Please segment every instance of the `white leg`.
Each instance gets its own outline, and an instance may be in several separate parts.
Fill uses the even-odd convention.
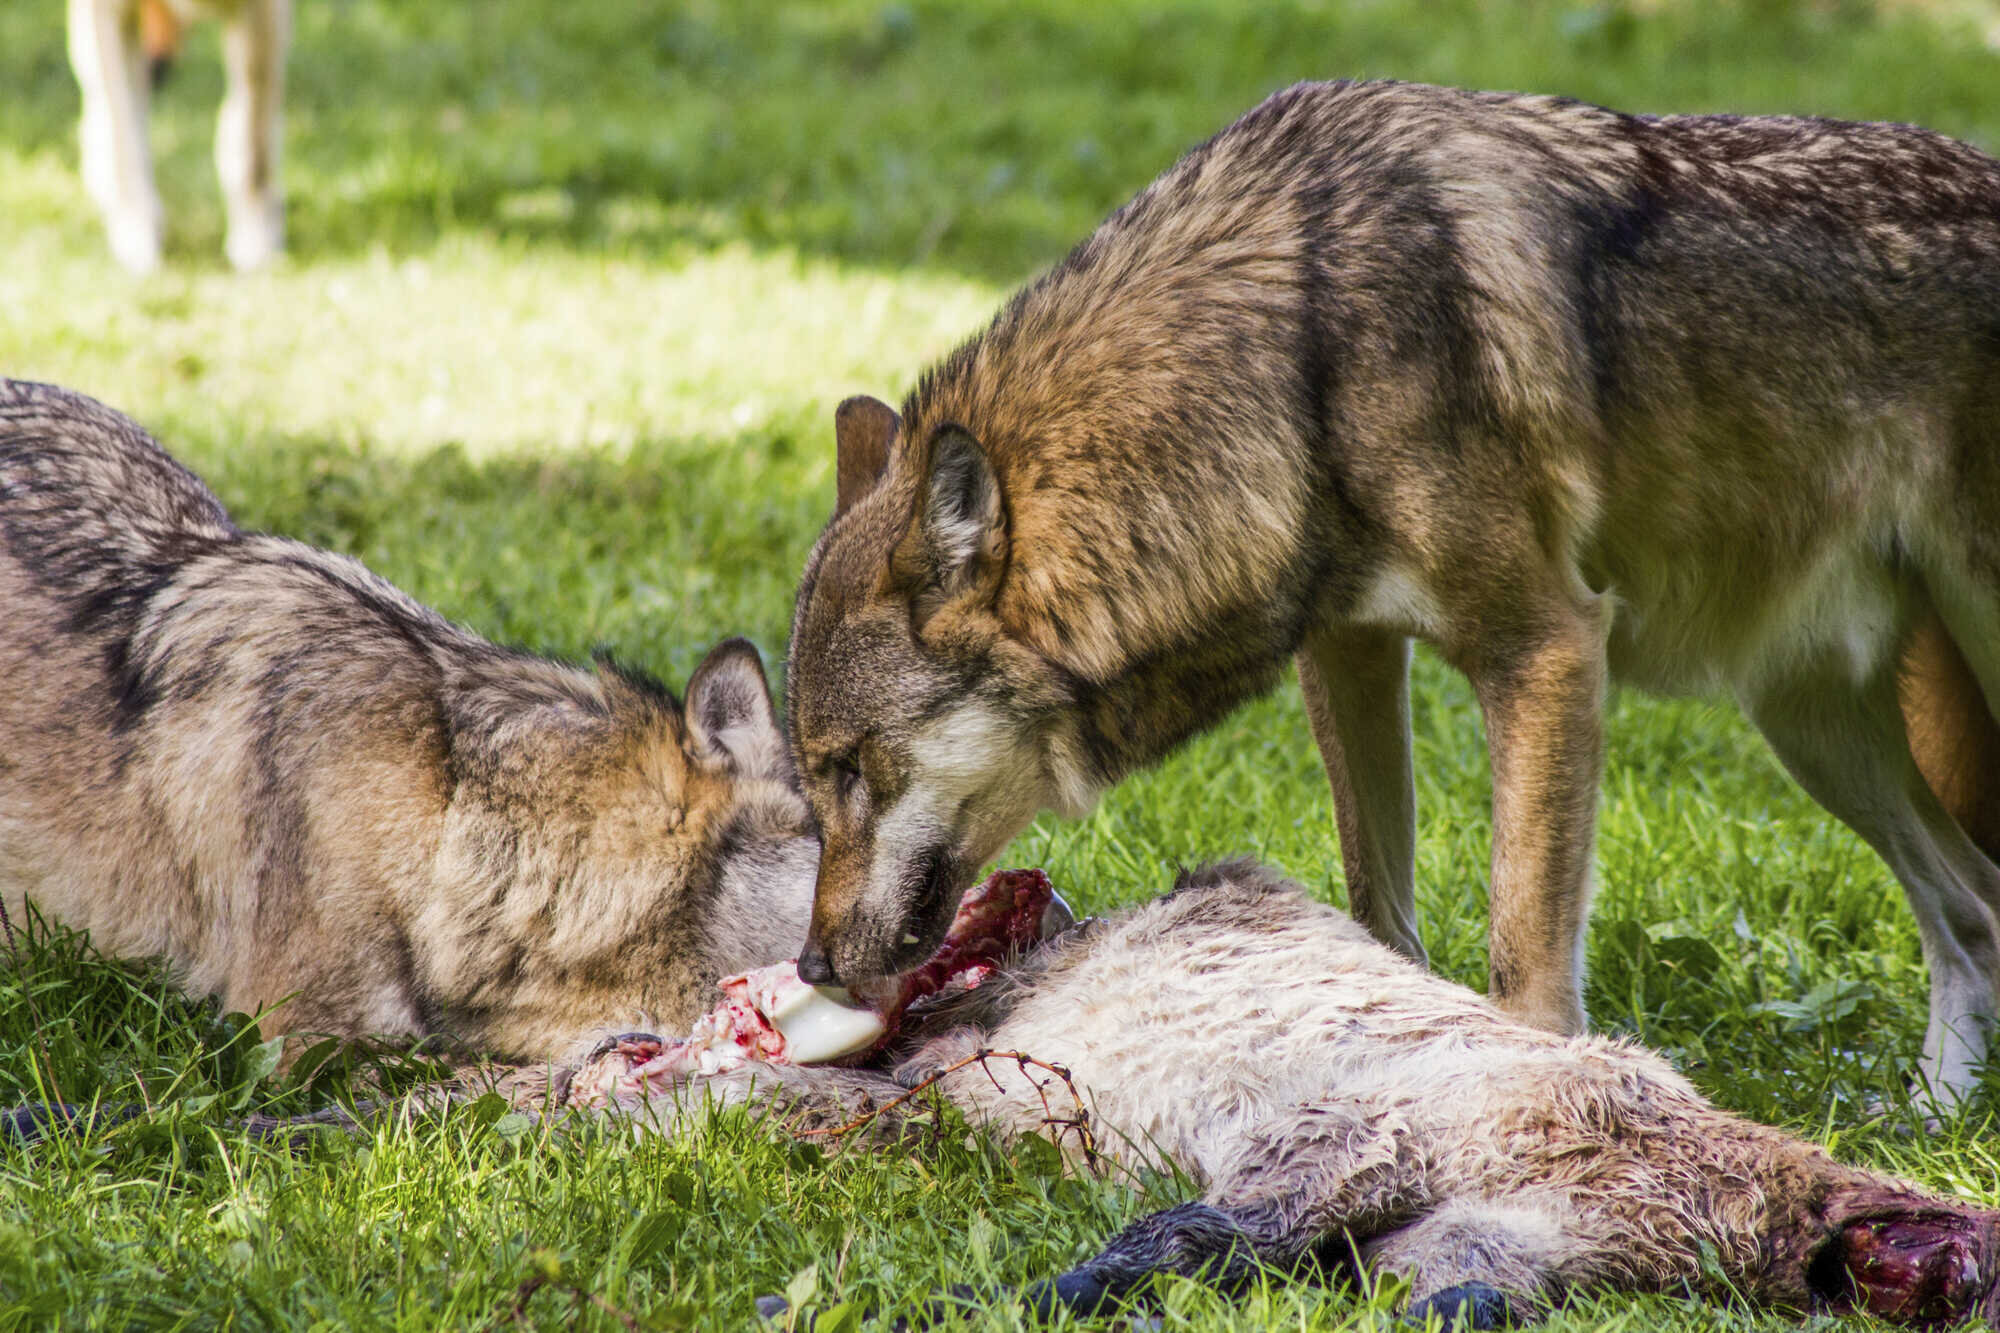
[[[102,211],[112,252],[121,264],[138,274],[155,270],[160,263],[163,213],[155,188],[146,131],[149,90],[144,58],[137,42],[135,16],[127,0],[69,0],[69,50],[82,95],[80,142],[83,176],[88,189]]]
[[[1903,886],[1917,922],[1930,978],[1931,998],[1922,1069],[1934,1097],[1949,1106],[1969,1093],[1986,1055],[1995,1012],[1995,980],[2000,977],[2000,870],[1976,847],[1934,796],[1911,756],[1891,669],[1859,687],[1836,664],[1759,688],[1745,700],[1746,710],[1806,791],[1863,837],[1883,858]]]
[[[1406,1300],[1416,1318],[1443,1294],[1483,1287],[1504,1298],[1516,1320],[1546,1309],[1557,1293],[1558,1273],[1588,1250],[1584,1240],[1565,1228],[1563,1212],[1528,1201],[1450,1200],[1403,1227],[1369,1238],[1360,1249],[1369,1270],[1403,1276],[1410,1284]]]
[[[260,267],[283,247],[283,208],[278,173],[281,144],[284,65],[290,25],[289,0],[246,0],[227,20],[222,41],[228,89],[218,119],[214,154],[228,218],[226,251],[231,263],[241,271]]]

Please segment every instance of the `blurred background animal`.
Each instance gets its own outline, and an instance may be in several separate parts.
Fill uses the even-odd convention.
[[[217,118],[214,158],[227,212],[226,254],[236,269],[253,269],[269,261],[283,247],[283,208],[278,173],[281,148],[284,69],[291,22],[290,0],[68,0],[69,51],[83,99],[80,139],[83,178],[102,212],[111,250],[120,263],[137,273],[151,272],[161,263],[165,217],[154,179],[147,121],[151,94],[177,53],[184,24],[200,15],[221,19],[228,90]]]
[[[213,495],[127,418],[58,387],[0,380],[0,590],[9,609],[0,654],[0,900],[18,924],[27,898],[114,957],[163,957],[186,988],[262,1018],[265,1032],[441,1038],[471,1051],[533,1059],[563,1051],[590,1024],[690,1021],[715,998],[719,975],[790,957],[803,934],[817,849],[753,647],[739,639],[717,646],[691,676],[685,705],[652,679],[604,665],[589,671],[495,645],[446,621],[347,557],[236,528]]]

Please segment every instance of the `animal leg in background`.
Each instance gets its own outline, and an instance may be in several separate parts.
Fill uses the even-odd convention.
[[[69,8],[69,50],[81,94],[80,154],[84,183],[102,212],[112,253],[123,266],[139,274],[153,271],[160,263],[164,214],[155,186],[146,129],[150,93],[146,58],[136,35],[134,17],[123,0],[73,0]]]
[[[1932,615],[1918,623],[1902,647],[1901,702],[1915,757],[1940,800],[1988,858],[2000,864],[2000,545],[1989,524],[1974,524],[1974,535],[1956,557],[1936,555],[1925,570],[1926,589],[1933,601]],[[1991,415],[1983,441],[1968,450],[1982,460],[1966,483],[1973,496],[1988,488],[2000,489],[2000,470],[1992,461],[2000,455],[2000,389],[1988,388]]]
[[[1911,749],[1927,781],[1943,805],[1989,858],[2000,862],[2000,730],[1970,663],[1936,615],[1921,621],[1905,643],[1899,667],[1901,700]]]
[[[226,254],[239,271],[260,267],[283,248],[283,210],[278,178],[282,133],[282,104],[290,15],[290,0],[245,0],[226,20],[222,45],[228,88],[218,118],[215,146],[215,162],[227,211]]]
[[[1757,692],[1743,706],[1787,768],[1813,798],[1857,832],[1879,853],[1904,887],[1918,924],[1931,986],[1930,1017],[1920,1069],[1935,1099],[1954,1104],[1969,1092],[1986,1054],[1995,1012],[1995,981],[2000,978],[2000,872],[1941,805],[1912,758],[1898,701],[1893,665],[1885,665],[1859,688],[1853,682],[1851,665],[1844,660],[1819,662]]]
[[[1408,681],[1411,641],[1406,637],[1365,629],[1323,631],[1310,639],[1295,659],[1306,709],[1332,788],[1351,914],[1379,939],[1421,964],[1427,962],[1416,921],[1414,874],[1416,821]]]

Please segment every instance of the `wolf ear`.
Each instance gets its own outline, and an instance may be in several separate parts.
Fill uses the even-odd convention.
[[[1000,484],[980,443],[964,428],[949,422],[932,435],[921,482],[915,521],[892,555],[891,568],[896,581],[909,590],[947,600],[971,591],[995,591],[1007,550],[1006,518]]]
[[[889,452],[901,425],[900,417],[886,404],[871,396],[857,395],[843,401],[835,411],[837,495],[835,517],[845,512],[876,485],[885,469]]]
[[[744,777],[783,777],[788,763],[784,740],[777,723],[760,654],[746,639],[734,638],[715,646],[692,675],[686,691],[685,717],[690,747],[698,759],[723,764]]]

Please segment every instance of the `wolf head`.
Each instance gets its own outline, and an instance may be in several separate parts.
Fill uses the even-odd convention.
[[[859,982],[909,969],[938,946],[964,890],[982,865],[1045,806],[1076,813],[1091,800],[1064,712],[1075,694],[1067,674],[1008,631],[1000,612],[1010,556],[1006,495],[981,442],[954,422],[908,433],[896,413],[876,399],[854,398],[836,413],[838,499],[835,513],[809,560],[797,599],[787,682],[794,757],[822,839],[811,930],[798,967],[805,980]]]
[[[684,704],[651,680],[604,666],[594,676],[517,654],[468,663],[447,694],[454,793],[445,821],[438,882],[451,890],[428,903],[414,930],[419,966],[453,1031],[482,1049],[538,1057],[562,1049],[581,1031],[612,1021],[685,1026],[712,1001],[716,977],[791,957],[806,928],[817,847],[754,647],[734,639],[715,648],[690,678]]]

